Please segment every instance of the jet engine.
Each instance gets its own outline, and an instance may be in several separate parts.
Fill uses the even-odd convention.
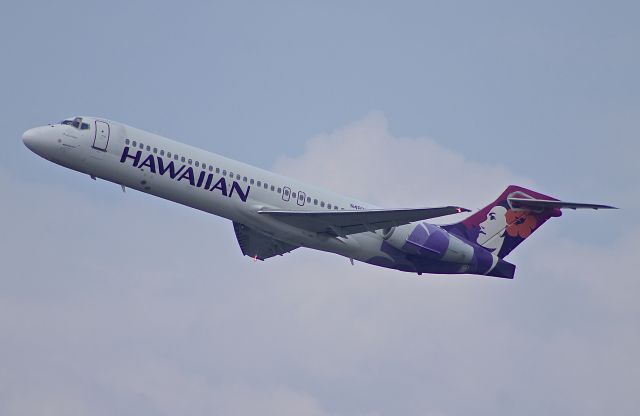
[[[474,251],[472,246],[446,231],[437,225],[426,223],[416,224],[410,224],[389,229],[383,231],[382,235],[388,244],[407,253],[424,257],[431,258],[447,262],[463,264],[468,264],[472,262]]]

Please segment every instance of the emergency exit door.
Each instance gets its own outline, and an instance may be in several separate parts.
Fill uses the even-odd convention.
[[[304,192],[298,192],[297,205],[302,206],[304,206],[305,202],[306,196]]]
[[[99,150],[106,151],[109,139],[110,133],[110,128],[109,124],[103,121],[95,120],[95,133],[93,147]]]

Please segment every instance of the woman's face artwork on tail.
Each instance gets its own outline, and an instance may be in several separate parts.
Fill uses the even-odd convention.
[[[480,229],[478,237],[476,242],[480,245],[493,252],[497,255],[501,248],[504,240],[504,231],[506,227],[506,215],[507,209],[498,205],[499,206],[494,206],[488,214],[486,220],[479,224]]]

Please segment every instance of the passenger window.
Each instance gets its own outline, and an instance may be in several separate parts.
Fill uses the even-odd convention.
[[[311,203],[311,198],[309,197],[306,198],[307,202],[307,203]]]
[[[279,186],[277,189],[277,193],[281,194],[279,193],[281,193],[281,189]]]
[[[321,201],[320,206],[323,207],[325,206],[325,202],[323,201]]]
[[[192,163],[192,159],[188,159],[188,164],[191,165]]]
[[[144,148],[144,147],[143,143],[140,143],[139,146],[139,148],[143,150]]]
[[[266,183],[264,183],[264,189],[268,189],[268,184]]]
[[[227,171],[225,170],[222,171],[223,176],[226,176],[227,175]]]
[[[243,182],[247,182],[247,177],[245,177],[247,176],[243,177]]]
[[[169,158],[173,157],[172,156],[171,152],[167,152],[167,157]]]
[[[296,204],[300,206],[304,206],[306,200],[306,196],[304,192],[298,192]]]
[[[240,178],[241,178],[239,174],[236,174],[236,180],[240,180]]]
[[[160,155],[163,156],[164,156],[165,153],[164,150],[161,149],[160,151]]]
[[[181,160],[183,163],[186,161],[186,158],[183,156],[182,155]]]
[[[199,167],[199,161],[196,161],[195,164],[196,167]]]
[[[211,173],[213,171],[213,167],[214,166],[210,165],[209,164],[208,169]]]
[[[216,170],[215,170],[218,175],[220,172],[220,168],[216,168]]]
[[[286,187],[284,187],[282,193],[282,199],[285,201],[289,201],[290,199],[291,193],[290,188]]]
[[[153,153],[156,154],[157,152],[157,148],[154,147],[153,149]]]
[[[338,207],[336,206],[334,206],[334,210],[338,210]]]
[[[132,141],[132,146],[134,147],[138,146],[137,145],[136,141]]]
[[[257,181],[257,186],[260,187],[261,187],[261,181]]]
[[[128,139],[125,140],[126,145],[129,145],[130,144],[130,140]]]
[[[174,154],[174,160],[176,160],[176,162],[179,158],[180,157],[176,154]]]
[[[250,184],[253,185],[255,181],[254,180],[252,177],[250,180]]]
[[[151,151],[151,149],[149,145],[147,145],[146,148],[147,151]]]
[[[327,206],[328,209],[331,209],[332,208],[332,204],[329,203]]]
[[[292,197],[292,198],[296,199],[297,198],[297,194],[294,192],[293,191],[291,195]]]
[[[314,205],[318,205],[318,200],[316,199],[313,200]]]
[[[272,184],[270,188],[272,190],[270,191],[275,191],[275,188]]]

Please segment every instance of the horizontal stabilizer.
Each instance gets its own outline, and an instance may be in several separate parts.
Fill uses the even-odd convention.
[[[524,198],[509,197],[508,200],[509,204],[514,208],[538,210],[549,209],[560,209],[564,208],[573,209],[617,209],[616,207],[606,205],[582,203],[577,203],[554,200],[548,200]]]
[[[341,236],[389,228],[423,220],[469,211],[469,209],[453,206],[446,207],[407,209],[383,209],[324,211],[297,211],[262,209],[257,213],[267,215],[293,226],[310,231],[320,233],[325,233],[336,236]]]

